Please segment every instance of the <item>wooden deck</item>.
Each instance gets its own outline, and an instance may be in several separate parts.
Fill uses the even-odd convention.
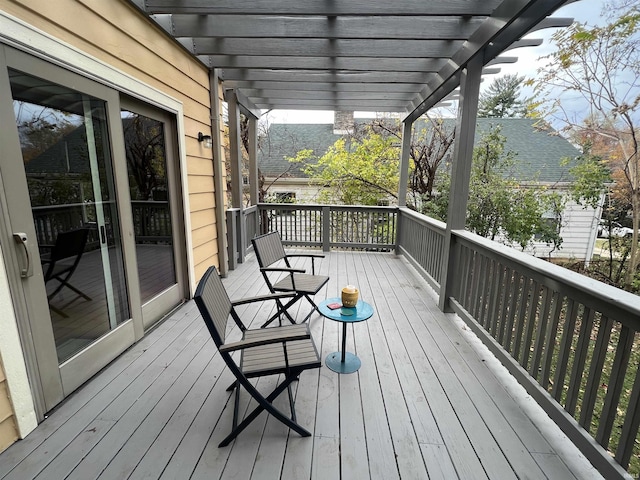
[[[329,284],[316,298],[338,295],[339,287],[349,283],[359,286],[362,298],[375,305],[372,319],[349,327],[347,348],[362,359],[362,367],[356,374],[338,375],[325,367],[303,373],[297,386],[296,405],[299,422],[314,434],[303,439],[263,413],[228,447],[220,449],[217,445],[230,430],[232,407],[226,388],[232,379],[216,351],[193,302],[189,302],[70,397],[32,433],[0,455],[0,478],[5,479],[240,479],[466,479],[573,479],[601,478],[457,317],[440,313],[429,288],[403,258],[392,254],[333,252],[320,262],[321,272],[331,276]],[[232,299],[267,292],[252,255],[223,281]],[[340,348],[339,325],[316,314],[311,317],[312,332],[323,358]],[[272,305],[243,306],[243,318],[255,318],[254,325],[266,317]],[[259,379],[268,389],[277,379]],[[248,396],[245,391],[242,404],[246,409]],[[286,406],[286,394],[277,402]]]

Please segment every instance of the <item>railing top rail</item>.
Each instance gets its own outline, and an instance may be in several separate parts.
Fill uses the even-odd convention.
[[[435,227],[436,229],[445,230],[446,228],[446,223],[430,217],[410,209],[406,207],[399,207],[399,211],[401,215],[409,217],[413,220],[417,222],[426,226]]]
[[[300,210],[319,210],[325,207],[329,207],[332,210],[363,210],[386,211],[393,211],[398,210],[398,206],[377,206],[355,205],[338,205],[316,204],[278,203],[259,203],[257,207],[264,209],[272,208],[275,209]]]
[[[570,289],[587,299],[584,304],[602,305],[601,311],[608,313],[614,313],[611,309],[618,310],[618,315],[612,317],[637,331],[640,330],[640,296],[628,292],[543,260],[464,230],[457,230],[452,232],[462,244],[466,243],[475,248],[479,248],[494,255],[499,260],[505,263],[512,262],[541,277],[546,278],[548,283],[554,283],[558,291]]]
[[[255,212],[256,210],[257,212],[258,207],[257,205],[253,205],[244,209],[244,213],[246,214],[250,214]]]

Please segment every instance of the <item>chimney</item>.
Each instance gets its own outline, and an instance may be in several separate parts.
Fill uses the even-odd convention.
[[[333,133],[340,135],[345,135],[353,133],[354,129],[354,111],[334,111],[334,120]]]

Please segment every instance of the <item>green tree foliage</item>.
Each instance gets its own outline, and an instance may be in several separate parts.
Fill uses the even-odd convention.
[[[288,161],[305,163],[304,171],[311,178],[321,181],[324,187],[320,193],[319,201],[325,203],[333,203],[349,205],[377,205],[390,197],[397,198],[397,193],[399,178],[399,147],[396,139],[392,136],[385,136],[379,133],[374,133],[368,126],[367,133],[359,139],[353,138],[341,138],[323,155],[316,160],[311,151],[303,150]]]
[[[485,134],[474,149],[466,225],[466,229],[485,237],[510,244],[515,243],[524,249],[535,239],[559,247],[562,241],[559,234],[560,222],[560,215],[563,209],[563,201],[560,195],[547,192],[544,188],[532,186],[522,187],[509,173],[515,159],[515,153],[505,149],[506,138],[500,133],[500,128],[496,127]],[[446,216],[450,186],[450,173],[446,172],[438,182],[439,195],[432,206],[432,212],[444,221]]]
[[[625,282],[629,286],[636,272],[640,257],[638,230],[640,226],[640,140],[638,136],[638,123],[640,119],[640,13],[636,3],[617,2],[613,5],[615,14],[623,13],[610,21],[607,25],[591,27],[577,22],[565,29],[558,30],[551,38],[557,49],[544,58],[546,64],[538,72],[537,80],[533,82],[539,95],[545,102],[549,115],[564,123],[567,130],[581,131],[584,137],[601,137],[615,143],[616,147],[611,149],[612,157],[608,160],[613,171],[613,178],[618,179],[623,188],[614,189],[627,196],[632,210],[632,226],[634,231]],[[577,98],[581,98],[588,107],[576,113],[570,106],[575,104]]]
[[[511,74],[496,78],[480,96],[478,108],[478,117],[497,118],[517,117],[521,118],[534,115],[536,105],[529,100],[522,99],[521,94],[521,90],[525,77],[518,76],[514,74]]]
[[[288,158],[289,161],[308,165],[305,173],[315,180],[322,170],[322,178],[327,187],[346,192],[346,194],[323,191],[322,201],[334,200],[343,203],[351,200],[374,202],[397,197],[399,176],[397,171],[402,137],[402,125],[397,120],[387,119],[376,119],[364,125],[355,125],[353,133],[336,143],[320,162],[311,150],[302,150],[293,157]],[[435,181],[440,166],[450,154],[454,139],[455,127],[453,123],[448,125],[441,119],[428,118],[419,122],[413,129],[409,152],[409,164],[410,168],[407,203],[410,208],[427,213],[430,202],[435,194]],[[372,167],[363,160],[372,151],[378,163]],[[310,166],[319,162],[320,167]]]
[[[602,195],[606,192],[607,188],[606,184],[611,181],[610,169],[603,160],[601,156],[595,155],[591,153],[591,144],[589,142],[583,146],[583,153],[575,159],[573,166],[568,169],[574,180],[570,186],[571,195],[574,201],[580,205],[589,206],[595,209],[600,205]],[[570,159],[564,159],[562,163],[567,164]]]

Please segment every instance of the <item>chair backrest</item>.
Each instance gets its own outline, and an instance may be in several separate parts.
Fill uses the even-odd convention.
[[[232,304],[217,271],[215,267],[211,266],[207,270],[198,284],[194,297],[195,302],[214,341],[218,347],[224,344],[225,338],[227,321],[232,308]]]
[[[276,231],[258,236],[252,239],[255,253],[260,267],[265,268],[280,260],[284,259],[288,266],[289,266],[279,232]]]
[[[58,233],[54,246],[51,252],[51,261],[55,262],[56,261],[72,257],[76,257],[77,261],[84,251],[87,242],[88,234],[88,229],[84,228],[80,228],[64,232]]]

